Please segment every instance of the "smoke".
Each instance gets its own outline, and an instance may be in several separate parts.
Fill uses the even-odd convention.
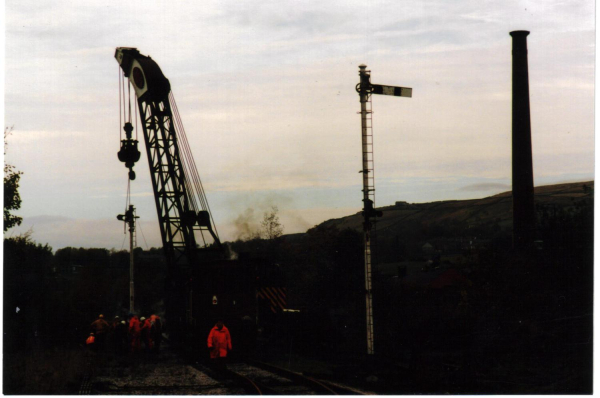
[[[219,228],[220,232],[227,231],[221,236],[227,236],[226,240],[246,240],[258,237],[262,229],[261,224],[265,213],[270,213],[274,207],[278,207],[278,215],[284,234],[302,233],[328,219],[345,216],[357,212],[355,207],[345,208],[341,207],[335,208],[318,207],[304,208],[296,208],[297,202],[295,196],[276,192],[248,192],[243,195],[236,196],[228,201],[228,205],[232,214],[239,214],[232,217],[229,222],[223,223]],[[240,207],[246,209],[240,213]]]
[[[248,208],[234,220],[235,236],[237,240],[247,240],[256,237],[260,234],[260,221],[258,217],[252,208]]]
[[[239,257],[237,252],[235,252],[230,244],[226,244],[229,255],[228,259],[231,260],[237,260],[238,258]]]

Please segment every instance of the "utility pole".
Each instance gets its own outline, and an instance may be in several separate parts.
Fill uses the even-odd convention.
[[[373,145],[371,94],[378,94],[405,97],[412,97],[412,88],[379,85],[371,84],[370,79],[370,71],[366,70],[366,65],[360,64],[359,69],[360,83],[355,87],[359,94],[361,107],[362,146],[362,170],[359,172],[363,174],[363,213],[364,220],[363,224],[365,279],[366,309],[367,339],[367,354],[374,355],[374,341],[372,281],[372,233],[377,217],[381,217],[383,213],[375,210],[375,189]]]
[[[135,216],[135,209],[133,205],[130,205],[128,210],[123,214],[117,216],[117,220],[123,221],[129,225],[130,241],[130,304],[130,308],[129,312],[134,314],[134,251],[133,253],[134,245],[135,219],[140,218],[137,216]]]

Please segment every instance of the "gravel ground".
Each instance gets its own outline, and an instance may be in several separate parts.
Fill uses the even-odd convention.
[[[121,358],[107,354],[98,357],[91,382],[92,386],[92,394],[111,395],[244,395],[244,390],[238,387],[227,386],[185,363],[170,351],[165,346],[159,358],[148,357],[143,354]]]

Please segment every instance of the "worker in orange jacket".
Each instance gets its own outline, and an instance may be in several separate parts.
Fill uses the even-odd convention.
[[[210,352],[210,356],[215,362],[216,367],[220,369],[225,369],[225,361],[228,351],[232,349],[230,333],[228,329],[224,325],[222,320],[218,320],[216,324],[209,333],[207,341]]]
[[[86,344],[88,348],[94,351],[96,351],[97,346],[95,343],[95,338],[94,333],[90,333],[90,335],[86,340]]]
[[[110,330],[110,325],[104,319],[104,315],[100,314],[97,320],[94,321],[91,325],[91,329],[95,336],[95,344],[97,344],[97,349],[101,351],[104,347],[105,340],[107,335]]]

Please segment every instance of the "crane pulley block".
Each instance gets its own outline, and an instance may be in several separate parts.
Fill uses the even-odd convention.
[[[133,139],[132,138],[133,125],[129,122],[125,122],[124,129],[126,133],[126,139],[121,140],[121,147],[118,153],[118,158],[120,161],[125,163],[125,167],[130,170],[129,175],[129,180],[135,180],[135,172],[132,170],[134,165],[140,158],[141,154],[138,148],[138,141]]]
[[[139,161],[141,154],[138,148],[138,140],[129,139],[127,140],[121,140],[121,148],[118,153],[118,157],[121,162],[124,162],[127,168],[132,168],[137,161]]]

